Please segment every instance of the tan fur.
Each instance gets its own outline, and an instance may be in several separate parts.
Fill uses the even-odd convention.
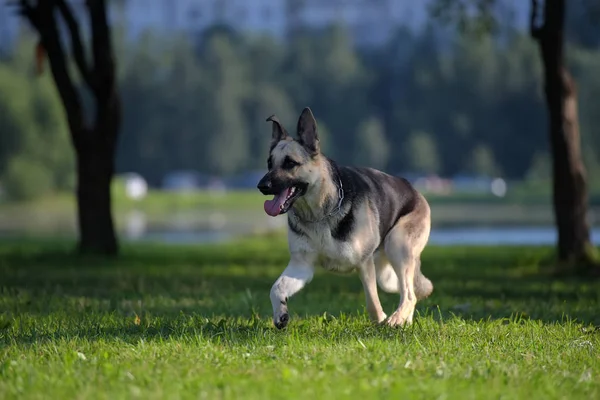
[[[345,273],[358,271],[364,289],[367,311],[371,320],[377,323],[384,322],[392,326],[411,324],[417,301],[430,295],[433,288],[430,281],[420,273],[420,256],[428,240],[430,231],[430,209],[424,197],[420,195],[412,211],[400,218],[384,239],[379,236],[379,214],[373,211],[376,206],[368,200],[358,204],[343,203],[339,215],[329,213],[338,198],[339,189],[336,182],[332,181],[327,161],[318,151],[318,139],[307,147],[289,137],[278,121],[273,124],[273,138],[271,156],[272,167],[270,173],[275,177],[292,181],[299,180],[308,184],[306,193],[293,204],[288,216],[292,224],[295,217],[305,222],[301,234],[288,230],[289,263],[281,275],[272,286],[270,295],[273,308],[273,321],[279,327],[285,326],[289,319],[287,301],[313,279],[315,266],[334,272]],[[330,227],[335,227],[349,207],[353,207],[354,225],[350,239],[343,241],[335,240]],[[378,294],[378,287],[387,292],[400,294],[400,304],[388,319],[382,308]],[[305,111],[299,121],[299,127],[316,130],[316,122],[310,120],[313,114]],[[287,157],[302,164],[290,170],[281,167]],[[316,138],[308,136],[307,141]]]
[[[293,259],[300,260],[312,279],[312,267],[317,266],[332,272],[344,273],[358,271],[365,292],[366,308],[371,320],[377,323],[384,322],[391,326],[411,324],[417,300],[427,297],[432,291],[431,283],[425,277],[421,276],[428,284],[428,289],[418,291],[415,287],[417,275],[417,263],[429,237],[430,227],[430,213],[428,204],[424,201],[419,203],[413,212],[401,218],[384,240],[384,248],[376,252],[379,235],[377,228],[377,219],[366,202],[355,216],[358,227],[350,243],[341,243],[334,240],[328,228],[322,227],[308,232],[308,237],[299,237],[292,232],[288,232],[289,249]],[[397,309],[388,319],[382,308],[378,295],[377,286],[387,292],[400,294],[401,300]],[[274,303],[274,314],[287,313],[287,308]],[[364,258],[365,253],[371,255]]]
[[[421,293],[415,293],[416,273],[420,273],[417,269],[421,254],[428,240],[430,232],[430,209],[424,198],[420,197],[420,201],[412,212],[401,218],[392,230],[387,235],[384,242],[384,247],[387,259],[389,260],[397,278],[397,287],[401,296],[401,300],[398,308],[390,317],[387,323],[392,326],[408,324],[412,323],[415,306],[419,298],[427,297],[431,292],[419,287]],[[425,276],[419,279],[426,279]]]
[[[309,183],[309,190],[303,197],[297,200],[294,206],[297,212],[309,219],[315,219],[321,217],[323,206],[328,198],[337,196],[337,190],[335,183],[326,178],[328,174],[326,163],[322,155],[311,157],[307,154],[306,150],[298,143],[289,139],[285,139],[278,143],[273,149],[271,154],[273,162],[275,173],[285,175],[287,179],[300,179]],[[288,156],[295,160],[303,162],[301,166],[292,171],[284,171],[281,167],[284,160]]]
[[[413,232],[419,230],[423,231],[417,240],[414,240],[414,235],[405,235],[408,241],[407,247],[412,249],[413,254],[416,254],[415,259],[419,260],[419,256],[426,244],[430,231],[430,213],[428,203],[424,203],[413,212],[400,220],[396,226],[398,231],[405,231],[409,230]],[[377,282],[379,287],[384,291],[388,293],[401,293],[401,288],[399,280],[390,261],[384,252],[377,252],[375,259],[375,263],[377,271]],[[419,273],[415,278],[415,293],[417,300],[425,299],[431,294],[433,287],[430,281]],[[416,229],[414,224],[410,223],[411,220],[416,221]]]

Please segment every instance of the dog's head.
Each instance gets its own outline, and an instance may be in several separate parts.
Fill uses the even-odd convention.
[[[268,171],[258,184],[258,189],[265,195],[274,195],[274,199],[265,201],[264,208],[266,213],[271,216],[275,216],[286,213],[299,198],[306,194],[309,189],[318,181],[320,174],[320,148],[316,121],[309,107],[303,110],[297,124],[297,139],[291,138],[278,119],[273,115],[266,120],[272,122],[272,138],[268,161]]]

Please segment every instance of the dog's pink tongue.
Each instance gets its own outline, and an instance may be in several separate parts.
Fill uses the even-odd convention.
[[[274,217],[280,215],[280,208],[286,200],[288,194],[290,189],[288,188],[284,190],[284,191],[277,195],[271,200],[266,200],[264,204],[264,209],[267,214]]]

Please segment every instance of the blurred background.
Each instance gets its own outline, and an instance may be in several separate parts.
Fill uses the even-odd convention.
[[[408,178],[432,202],[433,220],[432,244],[555,244],[556,236],[552,206],[552,189],[547,116],[539,51],[529,34],[530,2],[522,0],[495,1],[493,12],[499,27],[490,35],[461,33],[440,23],[430,12],[432,1],[388,0],[117,0],[107,2],[118,73],[118,89],[122,98],[123,116],[116,159],[117,177],[113,182],[113,213],[121,241],[157,241],[169,243],[220,241],[235,235],[286,229],[286,217],[269,218],[262,209],[263,198],[255,187],[265,170],[271,126],[264,119],[275,113],[292,133],[302,108],[309,105],[317,118],[324,153],[341,163],[369,166]],[[35,59],[37,35],[9,4],[0,2],[0,234],[4,237],[77,237],[75,158],[63,109],[49,70],[37,75]],[[587,17],[585,0],[568,1],[566,40],[568,65],[577,82],[583,158],[588,174],[593,242],[599,243],[600,174],[600,117],[597,100],[600,96],[600,36]],[[84,37],[89,37],[89,22],[84,1],[69,1]]]

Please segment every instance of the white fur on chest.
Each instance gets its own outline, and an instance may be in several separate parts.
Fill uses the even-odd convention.
[[[289,230],[288,236],[290,251],[304,253],[310,256],[314,261],[315,265],[329,271],[343,273],[351,272],[358,268],[372,251],[373,244],[376,238],[371,235],[364,236],[365,232],[355,232],[348,241],[339,241],[334,238],[331,233],[331,229],[325,224],[316,224],[313,226],[302,226],[303,235],[298,235]]]

